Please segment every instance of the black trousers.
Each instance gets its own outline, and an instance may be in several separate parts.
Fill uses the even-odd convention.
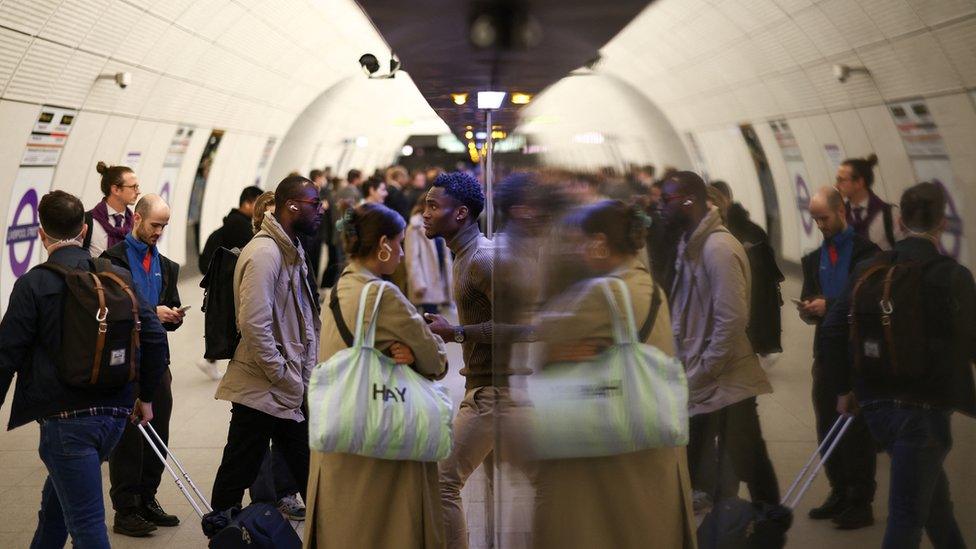
[[[128,422],[122,436],[109,460],[110,484],[110,495],[114,510],[119,511],[129,511],[153,500],[160,484],[164,466],[135,425]],[[153,418],[150,422],[165,444],[169,443],[169,425],[173,406],[171,373],[168,368],[164,373],[152,401],[153,409]],[[167,454],[160,449],[164,456]]]
[[[214,483],[212,498],[212,505],[215,510],[222,510],[241,505],[244,491],[252,485],[257,477],[269,445],[273,441],[275,447],[279,449],[304,499],[306,495],[309,466],[308,423],[279,418],[237,403],[232,403],[232,414],[227,441]]]
[[[824,466],[832,490],[847,498],[853,503],[872,503],[876,487],[876,443],[862,414],[858,414],[831,456],[826,462]],[[813,387],[812,394],[816,423],[818,443],[822,442],[839,415],[836,411],[837,395],[827,387],[821,374],[821,368],[816,362],[813,367]]]
[[[713,412],[690,417],[690,437],[688,449],[689,469],[693,487],[712,495],[713,500],[720,500],[722,486],[729,482],[721,477],[727,461],[731,461],[732,469],[739,480],[746,483],[753,502],[763,502],[775,505],[779,504],[780,493],[777,479],[762,436],[756,401],[755,396]]]
[[[266,452],[262,462],[258,476],[249,489],[251,500],[255,502],[265,502],[273,504],[285,497],[300,492],[299,488],[290,471],[282,451],[273,445]]]

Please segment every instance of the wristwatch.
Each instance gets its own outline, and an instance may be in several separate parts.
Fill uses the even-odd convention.
[[[454,327],[454,341],[459,344],[463,344],[466,338],[464,327],[459,325]]]

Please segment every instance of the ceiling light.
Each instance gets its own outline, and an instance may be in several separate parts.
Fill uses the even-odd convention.
[[[459,106],[463,105],[467,102],[468,94],[466,93],[456,93],[451,95],[452,101]]]
[[[465,132],[464,137],[467,139],[473,139],[474,135],[474,133],[470,130],[469,130]]]
[[[411,145],[407,144],[409,145],[404,145],[401,150],[401,155],[404,156],[410,156],[414,153],[414,149]]]
[[[506,95],[506,92],[498,91],[480,91],[477,96],[478,104],[478,109],[492,110],[500,108]]]
[[[512,104],[522,105],[527,104],[531,101],[533,95],[525,93],[517,92],[512,94],[511,99]]]
[[[360,136],[355,139],[355,145],[360,148],[364,148],[368,146],[369,142],[368,138],[364,136]]]
[[[480,131],[475,133],[475,135],[476,139],[480,141],[486,139],[487,135],[487,133],[483,131]]]
[[[492,130],[491,135],[492,139],[498,139],[496,140],[505,139],[507,136],[506,132],[499,130]]]

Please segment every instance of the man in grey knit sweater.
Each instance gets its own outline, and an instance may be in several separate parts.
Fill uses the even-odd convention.
[[[457,305],[460,325],[454,326],[441,316],[434,314],[425,315],[432,331],[446,340],[462,344],[464,367],[460,372],[466,379],[465,394],[454,422],[454,446],[451,454],[439,467],[447,546],[452,549],[467,547],[467,527],[462,506],[460,491],[469,477],[478,466],[485,462],[490,477],[491,461],[495,438],[493,412],[497,402],[507,397],[507,376],[494,376],[492,370],[492,277],[493,255],[492,243],[480,231],[477,220],[484,207],[485,198],[480,183],[472,177],[462,172],[452,172],[437,176],[426,198],[423,218],[425,233],[428,238],[444,237],[454,255],[454,297]]]

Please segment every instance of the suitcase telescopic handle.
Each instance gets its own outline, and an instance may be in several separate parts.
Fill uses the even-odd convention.
[[[202,518],[205,514],[200,504],[208,513],[214,511],[206,498],[192,480],[178,459],[162,440],[152,425],[147,422],[148,432],[143,425],[138,423],[137,427],[157,456],[171,475],[177,486],[198,515]],[[174,463],[199,500],[199,504],[193,497],[161,451],[165,451],[167,456],[172,459]]]
[[[855,415],[840,415],[822,441],[801,470],[781,500],[782,504],[794,510],[814,480],[841,440],[844,434],[855,419]],[[817,457],[823,455],[811,472],[807,474]],[[794,492],[806,475],[806,479],[798,491]]]

